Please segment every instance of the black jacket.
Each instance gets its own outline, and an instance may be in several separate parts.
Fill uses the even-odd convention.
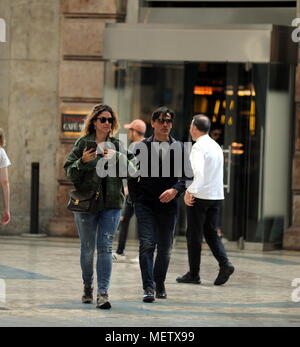
[[[186,190],[187,186],[191,181],[193,177],[192,170],[189,160],[189,154],[185,149],[182,143],[171,137],[169,143],[160,143],[154,140],[154,136],[149,137],[141,142],[136,144],[134,153],[139,161],[139,176],[128,180],[129,193],[133,203],[140,202],[154,208],[163,209],[177,209],[177,199]],[[177,197],[167,204],[160,202],[159,197],[162,193],[171,188],[177,189],[178,193]],[[165,144],[167,148],[164,153],[158,150],[158,146],[164,146]],[[141,151],[147,147],[147,153]]]

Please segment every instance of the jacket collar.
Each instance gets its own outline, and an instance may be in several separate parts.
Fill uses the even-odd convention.
[[[154,135],[150,136],[150,137],[146,139],[146,142],[151,143],[149,142],[154,142]],[[170,136],[169,137],[169,143],[171,144],[177,142],[177,140]]]
[[[91,133],[93,134],[87,135],[85,137],[86,140],[95,141],[96,139],[96,133]],[[113,137],[108,136],[106,139],[106,142],[113,142],[111,143],[115,142]]]

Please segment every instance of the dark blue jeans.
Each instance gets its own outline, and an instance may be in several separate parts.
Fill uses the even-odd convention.
[[[177,211],[165,209],[161,210],[154,209],[139,202],[135,204],[135,212],[138,224],[138,233],[140,245],[139,252],[140,267],[141,271],[144,291],[148,288],[154,288],[154,282],[158,284],[164,284],[170,260],[173,243],[177,215]],[[154,254],[156,248],[157,250],[157,255],[154,263]]]

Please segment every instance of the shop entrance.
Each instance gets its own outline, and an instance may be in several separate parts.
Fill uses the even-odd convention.
[[[254,77],[255,77],[254,66],[250,64],[226,63],[202,63],[200,64],[186,64],[186,105],[191,104],[188,114],[205,114],[211,119],[212,125],[210,134],[219,144],[222,148],[224,153],[224,184],[225,198],[218,226],[225,238],[231,241],[246,240],[251,234],[256,232],[257,222],[259,218],[259,203],[260,195],[259,188],[260,184],[261,157],[263,148],[262,139],[262,117],[257,116],[257,98]],[[185,118],[189,118],[187,114]]]
[[[223,149],[225,162],[224,173],[225,199],[219,224],[223,237],[230,241],[239,241],[241,245],[245,242],[262,244],[265,250],[265,245],[281,245],[283,232],[289,221],[289,161],[291,137],[290,132],[292,110],[293,82],[293,66],[288,64],[252,63],[196,63],[119,61],[107,64],[105,100],[117,109],[123,124],[137,118],[143,119],[148,125],[147,137],[153,133],[150,124],[151,113],[159,106],[166,105],[174,110],[176,114],[172,135],[182,141],[190,141],[189,129],[192,118],[195,114],[205,114],[212,120],[211,134]],[[181,200],[179,218],[177,225],[177,235],[185,235],[186,229],[185,206]]]

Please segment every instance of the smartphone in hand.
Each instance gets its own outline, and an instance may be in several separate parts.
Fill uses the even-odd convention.
[[[89,150],[93,149],[92,153],[93,152],[96,152],[98,144],[97,146],[97,143],[94,141],[87,141],[87,145],[86,149]]]

